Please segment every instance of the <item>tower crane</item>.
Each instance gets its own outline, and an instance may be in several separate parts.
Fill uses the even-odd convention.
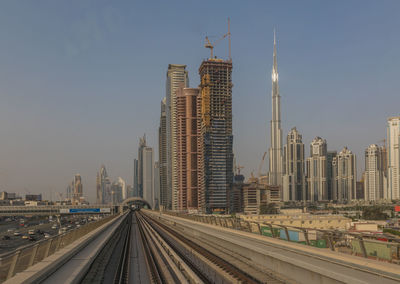
[[[258,171],[258,178],[262,177],[261,176],[261,173],[262,167],[264,163],[264,162],[267,152],[264,152],[263,157],[262,155],[262,159],[259,166]]]
[[[223,36],[212,43],[210,41],[207,35],[205,39],[206,41],[206,42],[204,46],[205,48],[209,48],[210,50],[210,58],[214,58],[213,51],[214,48],[217,44],[218,43],[225,38],[228,37],[229,43],[229,60],[231,60],[231,41],[230,24],[230,20],[228,17],[228,32],[225,34]]]

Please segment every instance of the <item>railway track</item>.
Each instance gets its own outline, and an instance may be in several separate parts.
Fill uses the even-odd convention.
[[[80,283],[89,283],[95,280],[98,283],[220,283],[266,283],[258,280],[243,270],[236,267],[209,249],[203,247],[155,219],[148,216],[139,211],[132,211],[121,226],[99,254]]]

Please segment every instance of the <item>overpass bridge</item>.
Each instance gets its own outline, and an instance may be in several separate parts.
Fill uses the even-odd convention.
[[[242,230],[237,230],[233,223],[225,222],[209,224],[195,220],[149,210],[127,211],[116,216],[110,216],[108,220],[90,232],[66,244],[55,239],[51,244],[38,244],[36,248],[31,248],[31,255],[22,251],[7,258],[0,256],[0,282],[8,278],[4,283],[90,283],[94,282],[115,283],[305,283],[400,283],[400,265],[383,262],[290,242]],[[53,244],[58,244],[59,249],[53,251]]]
[[[49,205],[27,206],[0,206],[0,216],[24,216],[28,215],[37,216],[63,215],[64,214],[110,214],[114,212],[120,211],[121,212],[129,207],[134,206],[141,208],[146,208],[151,209],[151,205],[145,200],[139,197],[133,197],[125,200],[122,203],[110,205],[111,204],[101,204],[79,205]]]

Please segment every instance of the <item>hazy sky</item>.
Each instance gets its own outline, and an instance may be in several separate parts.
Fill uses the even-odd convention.
[[[85,196],[94,202],[96,173],[103,162],[112,178],[120,176],[132,183],[132,160],[137,154],[138,137],[147,133],[149,145],[156,147],[159,120],[160,102],[165,93],[166,70],[169,63],[187,64],[191,86],[195,87],[199,84],[198,66],[210,53],[203,47],[206,34],[213,40],[225,33],[227,17],[231,17],[233,71],[233,105],[234,149],[239,163],[245,166],[244,173],[256,172],[263,153],[269,146],[269,121],[271,117],[271,80],[273,28],[277,28],[278,50],[278,64],[282,109],[282,121],[284,137],[293,125],[302,133],[307,152],[311,141],[316,135],[327,139],[329,150],[340,150],[344,145],[356,153],[359,171],[364,167],[364,148],[386,137],[386,117],[400,115],[399,69],[400,65],[400,0],[368,1],[364,0],[312,1],[188,1],[127,1],[52,1],[0,1],[0,191],[18,192],[24,195],[27,191],[34,193],[63,192],[75,173],[82,174]],[[215,47],[215,55],[227,57],[227,41],[222,41]]]

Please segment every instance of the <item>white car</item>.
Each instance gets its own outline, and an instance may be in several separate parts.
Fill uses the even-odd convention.
[[[47,233],[45,233],[44,236],[45,240],[46,239],[50,238],[51,235]]]
[[[30,235],[34,235],[35,234],[35,230],[29,230],[28,233]]]
[[[20,232],[16,231],[15,233],[14,231],[14,236],[20,236],[22,234]]]
[[[54,225],[50,228],[53,229],[57,229],[57,227],[58,226]]]

